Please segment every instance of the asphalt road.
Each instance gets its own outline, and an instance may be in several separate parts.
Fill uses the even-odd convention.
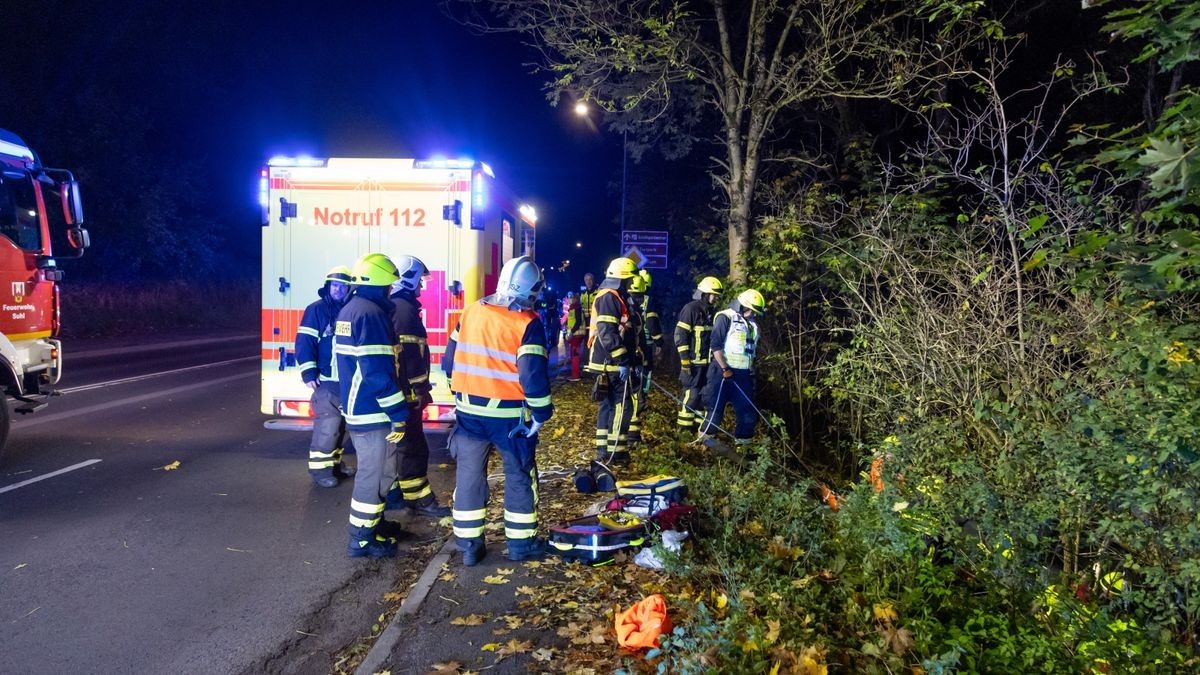
[[[347,616],[366,617],[367,628],[342,621],[347,640],[369,628],[377,601],[397,576],[398,564],[349,560],[344,552],[350,484],[329,491],[313,488],[305,470],[308,434],[264,429],[258,403],[258,336],[214,340],[208,338],[158,348],[134,344],[70,345],[66,352],[64,394],[36,415],[15,419],[7,448],[0,458],[0,671],[16,673],[250,673],[274,662],[271,670],[327,672],[328,662],[297,668],[280,658],[315,613],[327,612],[336,597],[357,599]]]

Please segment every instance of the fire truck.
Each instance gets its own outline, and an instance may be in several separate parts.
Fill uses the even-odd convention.
[[[438,365],[463,308],[494,291],[501,266],[514,256],[535,255],[536,212],[513,197],[485,163],[467,159],[296,158],[273,158],[260,173],[259,196],[262,209],[261,412],[274,418],[266,423],[269,428],[307,428],[310,415],[310,394],[296,367],[294,338],[305,307],[316,299],[326,272],[336,265],[350,266],[365,253],[380,252],[395,257],[406,253],[421,258],[431,273],[420,299],[432,363],[433,404],[426,409],[425,418],[434,422],[452,420],[453,402],[448,383]]]
[[[91,241],[83,226],[82,203],[78,184],[69,170],[45,168],[35,152],[15,134],[0,128],[0,310],[0,377],[6,394],[4,405],[0,406],[0,453],[6,443],[10,427],[10,404],[15,412],[25,414],[34,412],[45,406],[62,373],[62,348],[57,336],[60,325],[59,283],[64,275],[55,263],[57,258],[80,257]]]

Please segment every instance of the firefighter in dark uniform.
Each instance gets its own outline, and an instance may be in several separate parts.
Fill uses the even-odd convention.
[[[641,442],[641,417],[644,412],[653,370],[662,350],[663,338],[660,319],[648,293],[652,276],[645,270],[640,270],[638,275],[630,281],[630,306],[640,319],[639,348],[641,363],[639,370],[640,387],[633,394],[633,410],[628,435],[631,446]]]
[[[310,403],[313,414],[313,428],[308,457],[308,470],[315,485],[324,488],[337,487],[340,478],[353,475],[353,470],[345,467],[341,462],[346,429],[340,406],[340,392],[335,362],[333,356],[335,321],[349,294],[351,275],[350,269],[344,266],[336,266],[327,272],[324,285],[318,292],[319,299],[306,307],[295,337],[295,353],[302,379],[312,392]]]
[[[682,308],[678,316],[674,336],[674,341],[679,354],[681,365],[680,381],[684,388],[682,404],[677,417],[677,427],[686,434],[696,431],[705,414],[702,399],[710,353],[709,341],[713,319],[713,307],[723,289],[721,282],[714,277],[708,276],[700,281],[691,301]]]
[[[390,285],[398,280],[398,270],[390,258],[381,253],[370,253],[359,259],[353,267],[354,286],[350,298],[337,317],[335,352],[341,392],[342,409],[358,459],[349,517],[349,553],[351,557],[388,557],[397,554],[393,526],[383,519],[386,495],[396,481],[396,445],[403,440],[409,415],[410,389],[407,381],[398,380],[395,357],[396,337],[391,318],[393,306],[388,297]]]
[[[397,449],[398,467],[398,478],[387,496],[386,509],[407,508],[416,514],[436,518],[450,516],[450,507],[440,505],[428,481],[429,445],[423,429],[424,410],[431,404],[430,361],[427,333],[420,314],[421,305],[418,299],[429,271],[422,261],[412,255],[402,255],[395,258],[399,279],[391,285],[391,299],[394,305],[392,320],[397,340],[396,356],[399,379],[408,383],[411,391],[409,404],[410,410],[405,436]]]
[[[712,434],[721,423],[727,404],[732,404],[735,415],[734,435],[737,446],[751,443],[758,417],[753,401],[755,387],[754,360],[759,337],[759,330],[755,318],[761,316],[765,310],[765,299],[758,290],[748,289],[739,294],[729,307],[716,314],[711,335],[712,359],[707,378],[709,412],[699,431],[704,436]]]
[[[457,462],[452,526],[465,566],[476,566],[486,553],[484,535],[488,494],[487,459],[492,448],[498,449],[504,466],[504,530],[508,545],[508,558],[515,561],[537,559],[546,554],[546,541],[538,537],[538,473],[535,454],[539,429],[553,414],[544,326],[532,307],[544,282],[539,266],[528,255],[509,260],[500,270],[497,292],[466,308],[451,335],[442,363],[455,393],[457,424],[450,437],[450,452]]]
[[[640,363],[637,357],[640,329],[636,314],[630,311],[627,290],[632,280],[637,274],[637,265],[630,258],[616,258],[610,263],[604,280],[597,291],[591,314],[589,360],[585,370],[597,375],[599,404],[594,442],[596,458],[601,462],[622,465],[629,464],[628,432],[633,410],[633,395],[640,385],[636,368]]]

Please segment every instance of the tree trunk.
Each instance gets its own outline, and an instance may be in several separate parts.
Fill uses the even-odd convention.
[[[750,202],[743,188],[739,187],[729,191],[730,205],[728,217],[728,238],[730,270],[730,281],[737,285],[745,284],[747,280],[747,258],[750,246],[750,224],[749,220]]]

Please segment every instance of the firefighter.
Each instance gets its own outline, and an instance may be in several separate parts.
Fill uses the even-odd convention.
[[[636,369],[639,364],[637,358],[639,326],[636,315],[630,311],[627,291],[632,279],[637,276],[637,266],[631,259],[622,257],[611,261],[604,280],[597,291],[592,311],[589,335],[589,358],[586,369],[597,376],[597,396],[599,404],[594,442],[596,458],[602,462],[625,466],[629,463],[628,434],[632,413],[632,394],[640,385]]]
[[[429,447],[423,428],[424,411],[432,403],[430,373],[430,356],[426,329],[421,318],[419,297],[429,270],[421,260],[411,255],[401,255],[395,259],[399,278],[391,286],[390,298],[394,305],[392,322],[397,341],[396,359],[399,379],[407,382],[411,392],[409,399],[410,414],[406,426],[405,437],[397,448],[398,478],[387,495],[386,509],[407,508],[418,515],[439,518],[451,515],[451,508],[439,504],[427,478]]]
[[[708,399],[710,403],[708,416],[702,424],[700,433],[706,436],[715,430],[713,426],[721,423],[727,403],[732,403],[735,415],[734,439],[738,445],[748,444],[753,436],[758,416],[753,400],[755,385],[753,366],[760,331],[754,318],[761,316],[765,309],[765,301],[759,290],[749,289],[739,294],[729,307],[716,314],[711,335],[712,359],[708,374]]]
[[[641,385],[633,394],[632,403],[632,413],[628,435],[629,442],[631,446],[641,442],[641,416],[645,409],[645,404],[650,384],[651,374],[656,360],[661,354],[663,339],[658,313],[651,305],[648,293],[651,279],[650,274],[644,270],[640,270],[637,276],[631,279],[629,290],[631,313],[637,315],[641,328],[638,332],[639,344],[639,378]]]
[[[593,274],[589,272],[584,274],[583,279],[584,283],[581,287],[579,295],[580,303],[583,315],[583,324],[585,332],[583,343],[584,352],[582,356],[583,363],[587,364],[589,357],[588,352],[590,341],[590,337],[587,333],[590,329],[592,307],[598,290],[595,282],[595,278]]]
[[[686,433],[692,433],[702,420],[704,407],[701,398],[705,383],[710,350],[709,339],[713,318],[713,307],[723,289],[721,282],[713,276],[702,278],[693,295],[693,300],[684,306],[679,313],[674,334],[674,341],[679,355],[681,366],[680,382],[684,388],[682,404],[677,417],[677,428]]]
[[[535,455],[539,429],[553,415],[544,327],[533,306],[544,281],[540,269],[530,256],[522,256],[506,262],[499,275],[497,292],[466,308],[450,337],[442,363],[455,393],[457,424],[450,438],[450,452],[457,462],[452,526],[466,566],[476,566],[486,553],[484,534],[488,494],[487,459],[493,446],[499,451],[504,466],[504,527],[510,561],[538,559],[546,553],[546,540],[537,537],[538,474]]]
[[[352,273],[354,278],[351,296],[337,317],[335,351],[341,391],[342,409],[358,459],[349,518],[349,553],[351,557],[388,557],[396,555],[397,550],[393,532],[383,519],[386,496],[396,480],[395,446],[404,439],[411,391],[408,382],[398,379],[395,358],[396,337],[391,318],[393,306],[388,297],[389,287],[399,279],[397,267],[389,257],[380,253],[369,253],[356,261]]]
[[[564,341],[567,347],[567,359],[570,368],[568,380],[573,382],[581,380],[581,355],[587,333],[587,328],[579,298],[574,292],[569,292],[563,304],[563,310],[561,322],[562,329],[565,336]]]
[[[308,456],[308,471],[315,485],[324,488],[337,487],[340,478],[352,476],[354,471],[341,464],[346,429],[341,410],[336,364],[333,359],[334,329],[336,318],[350,291],[351,270],[344,266],[335,266],[326,273],[323,287],[318,290],[319,299],[308,305],[304,311],[295,339],[295,353],[302,379],[312,392],[310,404],[313,415],[313,430]]]

